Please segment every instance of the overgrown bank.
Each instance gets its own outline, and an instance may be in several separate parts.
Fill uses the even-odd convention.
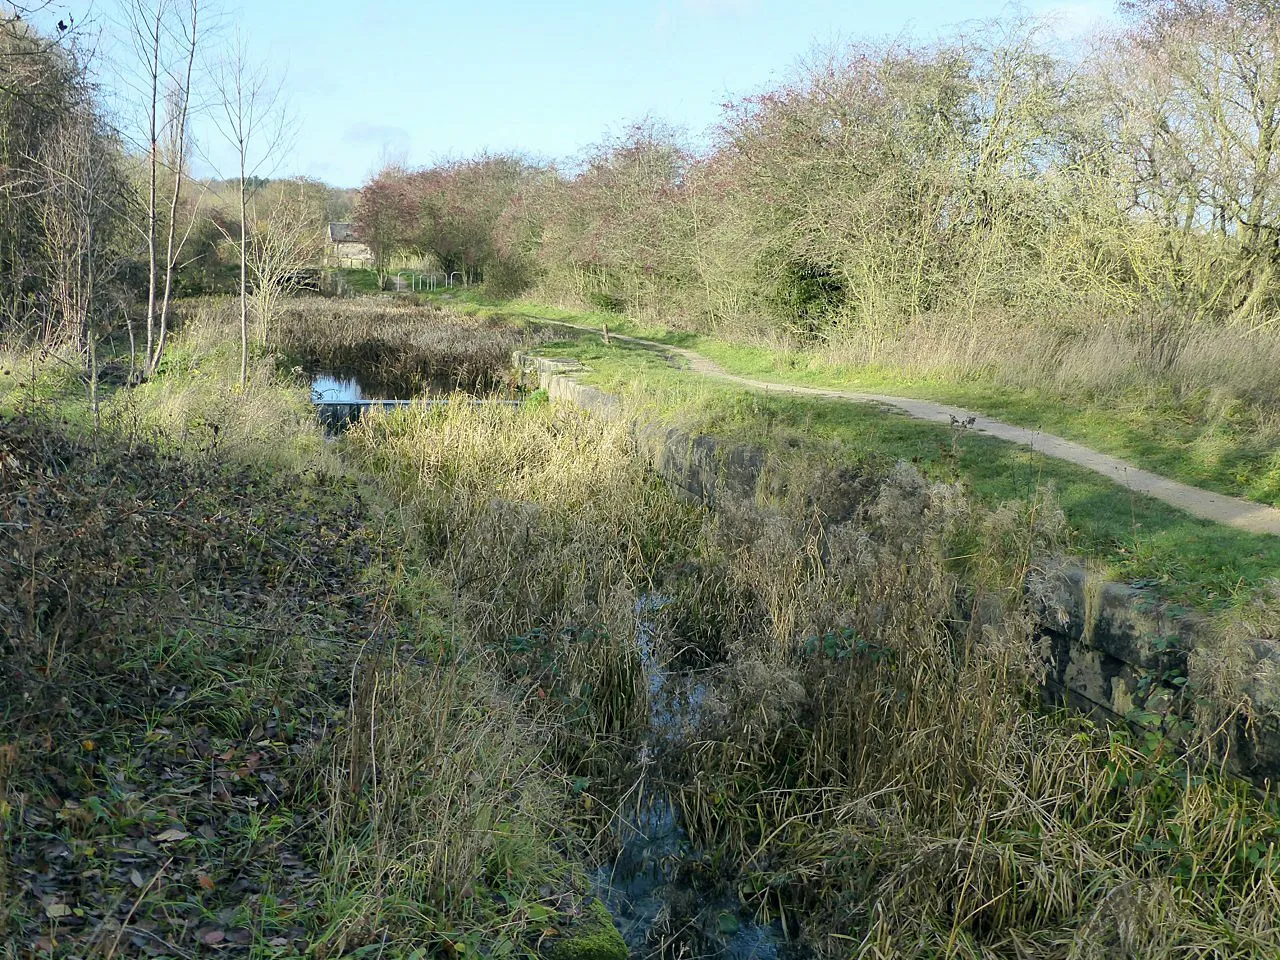
[[[1277,502],[1277,437],[1279,384],[1274,380],[1278,342],[1269,332],[1198,326],[1175,318],[1113,321],[1090,330],[1073,323],[1028,324],[992,318],[961,324],[948,317],[931,318],[895,336],[851,335],[845,339],[818,341],[745,333],[692,332],[675,317],[655,311],[649,319],[590,311],[582,301],[564,300],[562,308],[531,300],[493,301],[471,294],[465,307],[485,316],[492,311],[523,319],[543,317],[601,327],[695,350],[734,374],[777,383],[858,390],[953,403],[1010,423],[1059,435],[1191,485],[1268,504]]]
[[[0,424],[0,603],[6,647],[0,732],[0,912],[6,956],[338,955],[413,951],[530,953],[549,936],[563,940],[594,923],[569,810],[570,788],[547,762],[547,725],[496,682],[491,656],[472,642],[455,616],[439,571],[372,485],[347,469],[324,442],[300,385],[278,377],[269,358],[256,365],[245,391],[235,390],[238,362],[230,327],[209,318],[184,330],[162,374],[143,388],[106,397],[100,430],[61,378],[62,364],[47,359],[6,387]]]
[[[134,937],[169,936],[188,950],[229,949],[248,929],[254,950],[356,950],[522,953],[554,950],[565,920],[593,909],[575,868],[592,842],[607,858],[620,818],[659,794],[674,798],[694,856],[680,855],[680,890],[652,938],[669,955],[707,944],[737,920],[785,918],[786,929],[825,956],[1274,956],[1276,815],[1266,804],[1218,777],[1205,758],[1043,710],[1021,583],[1062,540],[1061,517],[1043,497],[984,509],[945,477],[813,442],[780,461],[773,503],[724,505],[714,514],[678,501],[638,460],[627,431],[554,406],[417,408],[363,421],[334,448],[300,425],[301,387],[279,381],[266,361],[243,394],[219,388],[237,361],[214,326],[189,328],[171,355],[180,366],[120,404],[121,426],[166,423],[169,444],[205,409],[216,416],[187,432],[187,456],[154,482],[157,509],[189,523],[226,516],[192,573],[144,565],[186,552],[184,527],[155,542],[116,536],[136,580],[96,580],[112,603],[131,597],[145,611],[173,603],[187,634],[128,619],[117,632],[149,657],[146,671],[109,662],[90,681],[100,689],[138,688],[141,707],[103,712],[98,727],[77,727],[75,698],[63,716],[76,739],[55,740],[64,781],[40,782],[35,751],[8,781],[93,811],[86,786],[100,757],[160,772],[129,803],[163,796],[141,833],[171,863],[146,891],[105,867]],[[313,703],[319,734],[286,759],[235,820],[208,785],[228,778],[231,797],[261,780],[230,746],[278,763],[255,728],[300,714]],[[653,698],[645,657],[703,688],[697,724],[657,745],[647,737]],[[53,813],[49,825],[6,822],[8,840],[54,836],[79,858],[114,856],[128,831],[104,787],[103,810],[83,839]],[[241,493],[183,470],[226,457],[302,465]],[[93,482],[75,510],[127,514],[138,491],[109,477],[132,475],[119,459],[73,473]],[[294,853],[307,869],[245,878],[243,831]],[[225,735],[191,772],[162,750],[189,750],[200,722]],[[92,651],[100,603],[58,635]],[[68,572],[97,567],[71,556],[40,571],[49,596]],[[17,930],[52,924],[42,900],[27,895]],[[215,886],[228,919],[205,907],[201,869]],[[307,560],[337,533],[354,551]],[[1238,688],[1189,679],[1230,706]],[[746,910],[740,919],[713,908],[729,890]],[[338,488],[354,479],[368,486],[363,506]],[[54,930],[66,955],[80,949],[65,925]],[[1274,636],[1276,621],[1268,612],[1251,635]],[[26,564],[7,564],[0,573],[23,579]],[[30,878],[19,863],[9,888]]]
[[[1055,544],[1055,512],[1016,504],[994,514],[975,507],[950,484],[924,481],[910,467],[839,469],[814,464],[807,484],[798,461],[785,471],[791,492],[769,510],[742,503],[710,515],[669,503],[633,464],[626,431],[556,408],[519,411],[456,409],[367,421],[349,439],[356,456],[393,480],[410,508],[443,535],[488,640],[506,650],[508,674],[552,705],[563,725],[556,753],[605,809],[676,795],[691,844],[707,853],[682,879],[699,895],[653,934],[674,953],[720,919],[698,913],[727,885],[762,916],[781,916],[824,954],[864,956],[1269,956],[1278,947],[1269,923],[1276,819],[1269,809],[1191,757],[1040,708],[1029,620],[1014,598],[1026,561]],[[650,695],[636,638],[638,613],[653,596],[663,597],[655,646],[668,669],[695,672],[706,696],[698,727],[653,754],[641,750]],[[967,628],[955,605],[962,584],[981,615]],[[848,512],[835,518],[832,491]]]
[[[907,460],[932,478],[963,483],[966,493],[992,508],[1010,499],[1028,499],[1050,490],[1067,516],[1070,552],[1100,564],[1116,579],[1156,586],[1165,596],[1205,609],[1244,604],[1280,570],[1280,541],[1271,536],[1249,534],[1197,519],[1151,498],[1128,491],[1094,472],[994,438],[974,434],[961,424],[949,426],[913,420],[874,404],[761,392],[689,373],[680,359],[626,340],[555,326],[561,339],[538,351],[541,355],[581,361],[584,367],[576,376],[622,398],[645,417],[750,445],[782,450],[808,439],[833,443],[847,459]],[[460,308],[490,316],[515,315],[522,324],[539,316],[608,323],[611,331],[634,329],[624,318],[558,311],[525,302],[506,305],[463,303]],[[734,348],[669,331],[642,330],[642,336],[697,349],[720,359],[731,371],[744,368],[723,357]],[[751,376],[779,382],[823,383],[821,376],[790,378],[768,361],[764,350],[746,370]]]

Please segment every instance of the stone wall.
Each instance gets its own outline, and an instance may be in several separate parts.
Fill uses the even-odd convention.
[[[1067,557],[1047,562],[1047,571],[1027,586],[1038,621],[1038,648],[1045,670],[1045,692],[1049,701],[1085,711],[1107,721],[1122,722],[1182,741],[1190,734],[1196,693],[1208,688],[1207,680],[1191,676],[1197,665],[1219,654],[1197,657],[1219,648],[1216,633],[1202,617],[1147,590],[1101,579]],[[654,423],[632,422],[638,452],[684,497],[714,506],[719,497],[755,498],[766,474],[769,454],[761,448]],[[1213,746],[1232,771],[1262,787],[1280,778],[1280,642],[1252,638],[1232,645],[1230,674],[1248,710],[1227,719]],[[555,401],[567,402],[610,420],[628,416],[620,400],[571,376],[580,367],[572,362],[515,354],[516,367]]]

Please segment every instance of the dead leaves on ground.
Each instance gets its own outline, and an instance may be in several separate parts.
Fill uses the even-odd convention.
[[[318,901],[315,855],[323,825],[315,776],[317,746],[343,719],[350,652],[371,635],[373,608],[365,573],[376,552],[366,509],[351,488],[325,477],[276,477],[210,462],[182,460],[148,446],[98,439],[96,444],[78,441],[47,420],[0,420],[0,631],[6,639],[0,670],[0,701],[8,707],[0,732],[0,893],[10,918],[0,937],[38,956],[188,956],[249,951],[286,956],[305,951],[316,932]]]

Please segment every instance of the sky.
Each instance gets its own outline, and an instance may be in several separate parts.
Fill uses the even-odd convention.
[[[270,162],[273,176],[308,175],[342,187],[359,186],[389,158],[417,167],[486,151],[517,151],[541,160],[571,160],[589,146],[647,116],[667,121],[697,137],[718,121],[722,103],[763,90],[786,79],[806,53],[845,41],[910,35],[930,40],[958,23],[995,17],[1011,9],[999,0],[510,0],[220,0],[223,39],[239,28],[251,53],[281,76],[290,115],[291,147]],[[1026,0],[1025,10],[1051,16],[1067,39],[1088,31],[1111,15],[1112,0]],[[42,16],[51,22],[72,13],[109,32],[118,0],[55,0]],[[205,117],[195,122],[206,174],[228,168],[229,155]]]

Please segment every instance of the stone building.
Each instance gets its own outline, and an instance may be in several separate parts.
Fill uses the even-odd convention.
[[[335,267],[352,268],[372,268],[375,260],[371,248],[358,238],[354,225],[350,223],[332,222],[328,224],[326,250],[326,265]]]

